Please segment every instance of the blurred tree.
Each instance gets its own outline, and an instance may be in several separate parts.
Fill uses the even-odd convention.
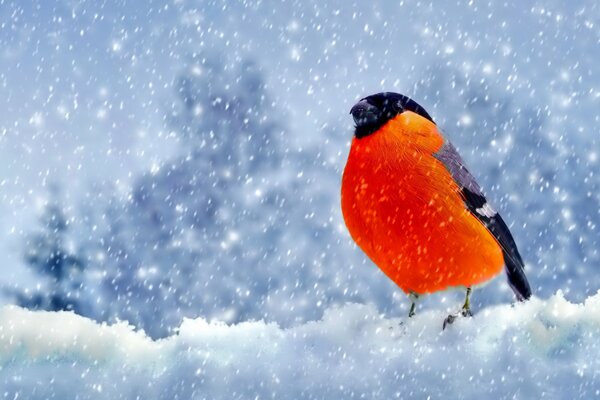
[[[83,314],[84,309],[82,297],[83,277],[85,262],[77,253],[68,240],[69,223],[60,204],[59,189],[54,185],[50,191],[50,197],[39,219],[39,226],[38,231],[30,235],[26,241],[24,256],[25,263],[40,280],[35,289],[24,288],[13,292],[18,304],[27,308],[53,311],[68,310]]]
[[[187,70],[174,82],[178,98],[169,120],[180,142],[180,154],[157,170],[142,175],[134,182],[129,204],[122,211],[114,207],[108,218],[110,226],[103,240],[107,254],[105,286],[112,301],[107,302],[110,316],[125,319],[155,335],[159,335],[178,325],[182,317],[202,315],[235,320],[258,301],[252,294],[266,295],[269,279],[269,268],[261,268],[276,249],[278,235],[285,223],[280,209],[284,198],[277,186],[281,178],[278,170],[285,152],[281,142],[282,130],[278,114],[268,99],[259,69],[253,62],[246,60],[228,66],[219,52],[192,57]]]
[[[221,53],[209,53],[192,57],[187,68],[174,83],[178,98],[168,119],[180,143],[180,155],[135,180],[129,202],[123,210],[115,208],[108,218],[109,226],[103,239],[106,254],[105,283],[110,317],[124,319],[156,336],[161,336],[178,326],[182,318],[200,316],[234,322],[250,319],[267,319],[284,325],[321,317],[324,308],[333,302],[344,300],[361,300],[357,288],[368,284],[370,277],[379,277],[368,268],[352,270],[351,260],[363,260],[361,253],[351,251],[350,242],[343,240],[343,233],[333,221],[340,218],[337,191],[325,189],[339,185],[339,171],[320,149],[295,149],[284,135],[284,115],[271,101],[259,67],[250,60],[227,61]],[[386,298],[388,305],[390,290],[382,290],[369,298]]]

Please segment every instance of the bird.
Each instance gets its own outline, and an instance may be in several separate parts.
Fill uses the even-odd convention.
[[[488,200],[456,149],[424,108],[406,95],[390,92],[382,92],[362,98],[350,110],[355,126],[347,161],[342,175],[341,192],[341,205],[344,221],[351,236],[358,246],[411,300],[409,317],[415,316],[416,302],[421,296],[453,288],[461,288],[467,291],[462,309],[444,319],[443,330],[457,318],[471,316],[470,298],[473,287],[482,285],[505,270],[508,282],[518,301],[524,301],[532,297],[532,291],[524,271],[524,262],[507,224]]]

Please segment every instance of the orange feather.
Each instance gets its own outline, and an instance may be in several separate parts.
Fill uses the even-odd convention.
[[[341,197],[344,220],[353,239],[378,267],[406,293],[425,294],[457,286],[468,287],[485,282],[501,272],[504,262],[501,249],[495,238],[466,208],[460,189],[446,168],[434,155],[445,141],[435,124],[415,113],[406,111],[393,118],[376,132],[360,139],[354,137],[343,175]]]

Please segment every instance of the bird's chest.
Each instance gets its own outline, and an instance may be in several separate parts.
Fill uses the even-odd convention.
[[[416,151],[403,153],[394,159],[383,157],[377,159],[362,156],[349,157],[342,181],[342,206],[344,217],[353,237],[363,242],[395,240],[403,236],[410,235],[416,230],[439,222],[440,214],[443,210],[443,200],[439,196],[436,160],[430,155]]]

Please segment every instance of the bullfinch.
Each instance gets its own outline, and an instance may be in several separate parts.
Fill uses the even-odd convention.
[[[348,158],[342,177],[341,203],[344,220],[351,236],[356,243],[378,267],[408,295],[411,301],[409,317],[415,315],[415,302],[419,296],[455,287],[467,289],[465,303],[458,313],[449,315],[444,322],[444,328],[458,317],[471,315],[469,299],[472,288],[491,279],[504,269],[510,286],[519,301],[531,298],[532,292],[524,271],[524,263],[509,228],[497,211],[489,204],[480,187],[453,145],[449,142],[424,108],[408,97],[397,93],[385,92],[365,97],[353,106],[350,112],[354,120],[355,127]]]

